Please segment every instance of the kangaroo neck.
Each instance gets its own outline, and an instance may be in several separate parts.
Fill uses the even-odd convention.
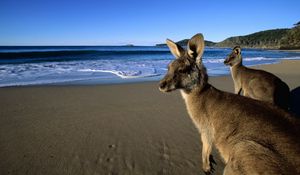
[[[232,76],[233,79],[236,79],[239,71],[244,67],[242,64],[242,62],[239,63],[230,67],[230,69]]]
[[[211,86],[210,84],[206,83],[203,85],[199,85],[193,86],[195,87],[191,90],[180,90],[182,96],[187,106],[188,104],[189,99],[195,96],[196,96],[200,97],[199,101],[203,95],[204,97],[205,92],[209,90]]]

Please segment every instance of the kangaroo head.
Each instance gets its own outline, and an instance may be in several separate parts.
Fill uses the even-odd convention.
[[[240,64],[242,63],[241,50],[240,46],[235,46],[237,47],[234,47],[232,51],[225,60],[224,63],[226,65],[234,66],[235,65]]]
[[[208,75],[207,77],[206,68],[202,64],[202,57],[204,50],[204,40],[202,34],[197,34],[192,37],[189,41],[187,45],[187,50],[185,50],[180,46],[167,38],[166,42],[171,52],[176,58],[168,65],[168,70],[164,78],[160,81],[159,88],[162,92],[169,92],[178,89],[183,89],[187,91],[192,90],[195,86],[200,85],[202,86],[207,83]]]

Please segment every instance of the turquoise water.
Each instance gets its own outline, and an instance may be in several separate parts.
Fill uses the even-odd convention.
[[[26,85],[49,84],[90,84],[113,83],[139,82],[146,81],[159,80],[165,74],[168,63],[174,58],[170,53],[167,47],[136,46],[132,47],[118,46],[32,46],[25,47],[21,46],[7,47],[2,46],[0,49],[0,87]],[[242,49],[243,61],[245,65],[273,64],[285,59],[300,59],[300,53],[251,49]],[[203,57],[203,62],[207,68],[209,76],[217,76],[229,74],[229,68],[223,65],[224,58],[231,52],[231,49],[217,48],[206,48]]]

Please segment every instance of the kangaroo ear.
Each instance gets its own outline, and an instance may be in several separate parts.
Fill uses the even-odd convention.
[[[205,45],[204,40],[203,34],[199,33],[195,35],[189,40],[187,47],[188,55],[191,57],[189,58],[195,59],[196,63],[199,64],[202,62],[202,57],[204,50]]]
[[[182,47],[171,40],[169,38],[168,40],[167,38],[166,43],[168,46],[172,54],[177,58],[178,58],[184,55],[184,51],[185,52],[183,48]]]
[[[239,46],[235,46],[233,50],[235,53],[236,54],[238,55],[241,54],[241,47]]]

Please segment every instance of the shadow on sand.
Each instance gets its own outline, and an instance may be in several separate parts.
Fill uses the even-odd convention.
[[[291,112],[297,116],[299,119],[300,117],[300,86],[296,88],[291,91],[290,94],[291,95],[290,98],[290,112]]]

